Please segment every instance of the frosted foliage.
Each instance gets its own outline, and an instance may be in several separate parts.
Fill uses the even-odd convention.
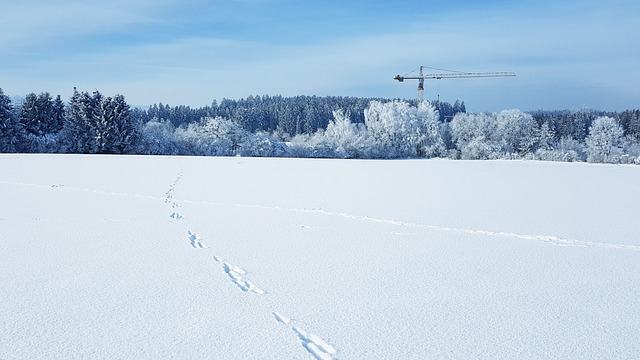
[[[232,155],[235,148],[238,148],[245,132],[240,126],[233,122],[220,117],[213,118],[204,118],[200,123],[191,123],[185,128],[177,128],[174,134],[177,140],[182,143],[183,151],[190,154],[209,156],[217,156]]]
[[[384,103],[373,100],[365,111],[365,123],[372,145],[371,152],[373,157],[387,157],[391,158],[420,156],[421,155],[436,156],[441,155],[445,148],[438,120],[438,113],[432,106],[426,103],[422,103],[416,108],[403,101],[395,101]]]
[[[345,158],[360,158],[365,151],[366,141],[366,137],[365,130],[356,124],[352,123],[347,115],[342,111],[333,111],[334,119],[328,125],[324,134],[325,142],[334,149],[336,157]]]
[[[589,134],[585,140],[588,154],[587,161],[592,162],[615,163],[620,161],[620,156],[622,155],[623,137],[623,130],[621,126],[615,119],[606,116],[597,118],[589,129]]]
[[[512,109],[499,112],[496,118],[498,134],[501,140],[500,144],[504,153],[509,154],[517,153],[522,154],[529,153],[534,147],[538,140],[537,130],[537,126],[532,116],[517,109]]]
[[[489,159],[496,156],[497,144],[496,136],[497,126],[494,116],[485,113],[475,114],[459,113],[454,116],[450,126],[453,140],[460,151],[462,159]]]
[[[141,137],[140,152],[145,154],[158,155],[162,154],[173,155],[177,155],[177,148],[174,135],[175,130],[172,124],[167,121],[154,119],[143,126],[141,130]]]
[[[281,157],[287,155],[287,148],[285,144],[275,139],[267,133],[260,132],[247,137],[239,149],[239,154],[243,156],[262,157]]]

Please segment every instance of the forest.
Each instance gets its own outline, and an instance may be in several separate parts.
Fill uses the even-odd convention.
[[[583,161],[603,163],[640,163],[640,110],[636,109],[614,112],[592,110],[528,111],[508,109],[493,113],[468,113],[463,101],[456,100],[453,105],[448,102],[374,98],[301,96],[289,97],[263,95],[237,100],[224,99],[201,108],[155,104],[145,109],[130,106],[122,95],[105,96],[97,90],[91,93],[76,90],[67,102],[48,93],[31,93],[14,102],[0,88],[0,152],[178,155],[215,156],[297,157],[376,159],[426,158],[438,157],[456,159],[520,159],[554,161]]]

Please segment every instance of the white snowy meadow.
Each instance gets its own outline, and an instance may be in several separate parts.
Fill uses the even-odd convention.
[[[635,358],[640,351],[640,224],[638,220],[640,192],[640,166],[553,162],[433,160],[349,160],[81,155],[0,155],[0,359],[146,358],[310,359],[531,358]]]

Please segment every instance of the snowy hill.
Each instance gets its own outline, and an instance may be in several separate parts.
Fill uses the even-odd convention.
[[[0,359],[147,358],[296,359],[543,358],[635,358],[640,352],[640,201],[640,167],[545,162],[416,160],[394,161],[59,155],[1,155],[0,160]]]

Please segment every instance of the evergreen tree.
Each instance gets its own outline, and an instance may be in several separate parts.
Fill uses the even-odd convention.
[[[624,129],[625,135],[636,140],[640,140],[640,110],[636,109],[637,110],[627,110],[623,112],[619,115],[619,119],[620,123]]]
[[[20,121],[24,130],[28,133],[36,135],[40,135],[43,133],[42,130],[41,117],[39,113],[38,105],[38,96],[34,93],[30,93],[26,95],[20,111]]]
[[[105,99],[102,94],[96,91],[91,96],[86,92],[80,93],[74,88],[74,93],[70,101],[66,117],[64,135],[68,151],[82,153],[124,153],[135,147],[139,138],[137,129],[130,117],[130,109],[123,96],[119,95]]]
[[[53,102],[52,109],[52,115],[51,124],[48,130],[53,133],[58,133],[63,128],[65,117],[65,107],[64,103],[61,98],[58,94]]]
[[[6,153],[7,152],[15,152],[19,150],[18,146],[20,139],[21,126],[14,115],[10,98],[4,94],[2,89],[0,87],[0,152]]]
[[[134,146],[138,138],[138,132],[130,117],[130,107],[126,102],[124,96],[120,95],[106,98],[103,103],[102,110],[102,118],[105,124],[105,134],[101,137],[103,141],[98,152],[105,153],[111,153],[120,154],[128,152],[129,149]]]
[[[63,141],[67,152],[76,153],[85,153],[89,152],[90,135],[91,129],[84,113],[85,107],[83,103],[84,94],[79,93],[75,87],[74,92],[70,99],[68,108],[65,117],[63,132]]]
[[[38,95],[31,93],[26,96],[21,108],[20,115],[20,121],[27,134],[31,134],[40,137],[49,134],[57,133],[62,127],[62,120],[64,112],[64,105],[58,96],[55,102],[47,91]]]

